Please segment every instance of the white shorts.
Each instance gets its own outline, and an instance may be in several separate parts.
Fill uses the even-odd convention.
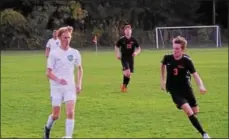
[[[52,106],[62,106],[60,105],[64,102],[71,101],[71,100],[76,101],[77,96],[76,93],[76,88],[74,85],[73,87],[71,86],[72,87],[66,86],[51,86],[50,91],[51,89],[51,100]]]

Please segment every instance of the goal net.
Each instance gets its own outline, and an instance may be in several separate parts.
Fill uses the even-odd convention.
[[[220,30],[219,26],[214,25],[212,26],[191,26],[171,27],[157,27],[156,30],[156,45],[157,49],[162,48],[171,48],[172,39],[175,37],[180,36],[185,37],[188,42],[188,48],[202,48],[217,47],[221,47],[221,41]]]

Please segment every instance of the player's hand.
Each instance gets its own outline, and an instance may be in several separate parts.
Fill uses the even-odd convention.
[[[135,52],[131,55],[134,57],[138,54]]]
[[[165,90],[165,82],[163,81],[161,81],[161,90]]]
[[[82,86],[81,85],[77,85],[76,87],[76,91],[78,95],[81,91]]]
[[[116,56],[116,57],[119,61],[121,58],[120,56]]]
[[[67,85],[67,81],[63,79],[58,79],[57,82],[62,85]]]
[[[205,87],[203,86],[200,87],[200,92],[201,94],[205,94],[207,91]]]

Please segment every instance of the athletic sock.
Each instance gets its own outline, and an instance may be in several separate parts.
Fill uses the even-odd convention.
[[[205,132],[199,122],[196,116],[194,114],[190,116],[189,115],[189,119],[194,127],[203,135]]]
[[[54,121],[52,115],[49,115],[48,120],[46,124],[46,127],[49,129],[51,129],[55,121],[55,119]]]
[[[66,119],[66,124],[65,129],[66,137],[72,137],[74,128],[74,119]]]
[[[129,83],[130,79],[130,78],[125,76],[123,76],[123,84],[126,85],[126,88]]]

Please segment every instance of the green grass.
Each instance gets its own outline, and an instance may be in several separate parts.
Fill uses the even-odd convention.
[[[154,51],[144,50],[136,59],[135,72],[130,83],[128,93],[120,93],[120,84],[122,80],[120,62],[115,59],[113,52],[101,52],[97,55],[92,52],[81,52],[83,61],[84,70],[83,89],[76,106],[76,110],[74,138],[201,138],[199,134],[193,127],[184,113],[176,108],[170,97],[170,95],[160,90],[159,71],[160,61],[167,50],[152,50]],[[51,110],[49,92],[49,84],[45,74],[46,60],[42,52],[2,52],[1,61],[1,134],[2,138],[41,138],[43,133],[43,127]],[[192,58],[198,71],[204,82],[209,92],[205,95],[200,95],[195,84],[194,88],[200,108],[200,112],[198,117],[203,126],[212,138],[228,138],[228,48],[222,48],[220,49],[190,49],[188,53]],[[60,120],[56,122],[53,128],[51,138],[60,138],[64,136],[65,128],[65,114],[63,109]]]

